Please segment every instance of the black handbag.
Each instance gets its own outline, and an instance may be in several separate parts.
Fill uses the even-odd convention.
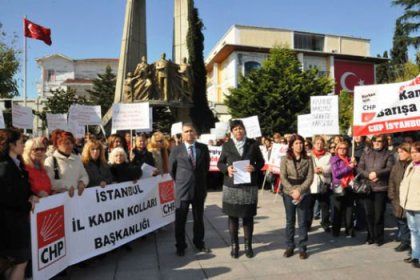
[[[371,191],[371,187],[368,181],[368,180],[365,179],[361,177],[361,174],[357,174],[353,181],[351,186],[354,192],[358,194],[369,194]]]

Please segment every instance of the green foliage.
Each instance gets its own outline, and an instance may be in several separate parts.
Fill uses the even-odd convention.
[[[353,121],[353,105],[354,101],[353,99],[353,95],[346,91],[342,90],[340,93],[339,98],[339,120],[340,132],[343,134],[347,134],[348,128],[352,127]]]
[[[301,70],[301,65],[296,56],[290,49],[275,47],[270,52],[269,56],[260,69],[256,69],[251,72],[245,77],[241,77],[238,87],[230,89],[230,95],[226,96],[225,102],[234,118],[244,117],[258,115],[261,129],[263,134],[267,135],[271,135],[275,132],[279,131],[284,132],[297,132],[297,115],[309,113],[310,109],[310,96],[319,95],[325,95],[329,93],[333,90],[333,81],[326,76],[319,76],[318,70],[314,67],[304,71]]]
[[[93,90],[86,90],[90,94],[89,98],[92,104],[96,105],[100,105],[101,107],[102,116],[104,116],[111,107],[113,103],[114,99],[115,90],[116,84],[116,75],[112,72],[112,68],[109,66],[107,66],[105,72],[101,74],[97,74],[97,78],[93,82]]]
[[[420,19],[420,0],[393,0],[391,4],[402,6],[404,9],[404,14],[398,18],[401,22],[403,28],[408,35],[413,35],[408,37],[408,43],[416,48],[417,48],[420,43],[420,36],[418,36],[418,32],[420,25],[419,19]]]
[[[189,0],[188,2],[189,8],[188,21],[187,46],[189,54],[189,61],[192,71],[192,80],[193,96],[192,94],[193,104],[190,114],[192,121],[197,129],[198,133],[208,132],[210,128],[214,126],[214,116],[208,106],[206,91],[206,71],[203,54],[204,46],[204,36],[202,32],[204,25],[199,17],[197,8],[194,7],[194,0]]]
[[[420,67],[419,65],[412,62],[413,61],[408,61],[408,62],[404,64],[401,72],[399,76],[397,76],[394,82],[401,82],[413,79],[414,78],[420,74]]]
[[[44,105],[42,112],[35,112],[39,116],[43,123],[43,128],[47,127],[46,126],[46,113],[60,114],[64,113],[68,113],[70,106],[74,104],[90,105],[90,103],[83,95],[82,97],[77,95],[75,90],[71,88],[67,90],[60,88],[59,89],[50,91],[52,96],[48,97]]]
[[[394,80],[393,75],[393,68],[391,62],[392,61],[388,61],[377,65],[376,72],[376,80],[378,84],[389,83],[393,81]],[[389,52],[385,51],[382,57],[384,58],[388,58],[388,53]],[[378,57],[381,57],[379,54]]]
[[[19,69],[19,61],[18,57],[21,52],[14,47],[17,37],[15,34],[13,37],[10,46],[6,41],[6,34],[1,31],[2,24],[0,22],[0,98],[12,98],[19,95],[18,89],[17,82],[15,75]]]
[[[159,131],[170,134],[171,129],[171,125],[175,122],[175,120],[168,107],[153,107],[153,131]]]

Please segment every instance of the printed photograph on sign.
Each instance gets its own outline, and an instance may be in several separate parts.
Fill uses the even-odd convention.
[[[65,227],[64,218],[64,206],[61,206],[54,208],[41,212],[37,214],[37,220],[38,234],[37,238],[38,242],[38,269],[41,270],[45,268],[59,260],[64,257],[65,257],[66,253]]]

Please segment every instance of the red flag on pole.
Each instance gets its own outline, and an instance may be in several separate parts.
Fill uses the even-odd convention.
[[[48,45],[51,45],[52,41],[51,40],[51,30],[42,26],[36,24],[24,18],[24,36],[27,37],[39,40],[41,40]]]

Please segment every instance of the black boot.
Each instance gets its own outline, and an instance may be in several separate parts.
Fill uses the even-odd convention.
[[[238,240],[235,240],[231,242],[231,251],[230,253],[231,257],[237,259],[239,256],[239,245]]]
[[[252,258],[254,257],[254,253],[252,247],[252,240],[249,240],[245,239],[244,242],[245,249],[245,253],[248,258]]]

